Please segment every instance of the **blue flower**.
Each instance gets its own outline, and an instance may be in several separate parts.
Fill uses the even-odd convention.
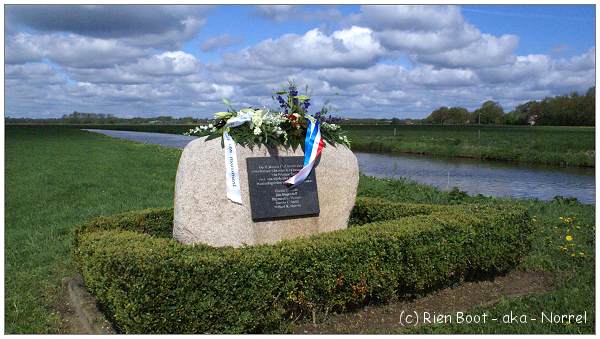
[[[280,105],[280,107],[286,109],[288,106],[287,102],[280,96],[282,95],[279,95],[278,94],[277,99]]]
[[[322,117],[322,115],[321,111],[319,111],[315,113],[314,118],[318,121],[320,121]]]
[[[306,99],[303,103],[304,108],[303,106],[303,108],[305,112],[309,110],[308,109],[310,105],[310,99]]]

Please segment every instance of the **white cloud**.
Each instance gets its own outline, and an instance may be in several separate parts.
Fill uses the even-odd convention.
[[[202,66],[198,60],[192,55],[181,51],[170,51],[140,59],[133,63],[117,65],[113,67],[100,69],[80,68],[65,68],[65,71],[71,79],[81,82],[87,82],[99,84],[149,84],[156,83],[158,84],[178,80],[183,81],[187,81],[187,77],[196,75],[202,72]]]
[[[233,37],[226,33],[208,39],[204,41],[201,45],[202,51],[207,52],[222,49],[241,43],[243,39],[240,37]]]
[[[297,5],[256,5],[255,9],[255,13],[260,17],[280,23],[289,20],[295,21],[300,20],[308,22],[311,21],[329,22],[342,20],[343,16],[339,10],[335,6],[325,5],[320,5],[315,8],[308,9],[305,7]]]
[[[511,35],[504,35],[498,38],[488,34],[482,34],[481,38],[463,48],[457,49],[453,49],[433,54],[417,54],[412,57],[419,62],[444,67],[468,67],[477,68],[507,64],[515,61],[515,56],[512,54],[516,48],[519,40],[517,36]]]
[[[396,80],[401,82],[406,79],[406,75],[407,71],[401,66],[395,65],[377,64],[371,67],[362,69],[342,68],[331,68],[319,70],[318,69],[317,74],[320,79],[340,88],[347,88],[351,86],[362,84],[389,84],[390,81]]]
[[[414,61],[441,67],[482,67],[506,64],[514,60],[513,53],[518,43],[518,37],[511,35],[503,35],[499,37],[482,33],[474,26],[464,20],[459,7],[455,6],[442,6],[375,5],[371,6],[363,6],[360,14],[354,17],[354,21],[374,30],[373,35],[385,48],[391,51],[397,51],[408,54]]]
[[[453,49],[465,47],[481,38],[480,32],[472,26],[468,25],[459,29],[455,27],[446,28],[438,31],[415,31],[387,30],[376,32],[374,35],[383,45],[392,50],[397,50],[410,53],[438,53],[449,49]]]
[[[463,48],[481,38],[481,32],[476,28],[465,21],[457,6],[436,6],[386,5],[361,6],[361,13],[354,17],[354,21],[375,31],[374,35],[386,48],[414,54],[424,54],[437,53],[451,49]]]
[[[541,55],[537,55],[517,56],[513,63],[493,67],[483,68],[477,71],[482,80],[489,84],[502,83],[510,83],[522,81],[539,77],[545,72],[549,70],[552,59],[546,55]]]
[[[205,23],[207,21],[203,18],[199,18],[189,17],[181,20],[181,27],[177,29],[173,29],[158,33],[149,33],[134,37],[128,37],[120,39],[125,43],[134,46],[145,48],[151,47],[155,48],[174,49],[181,48],[184,43],[194,37]]]
[[[560,60],[556,66],[562,69],[575,71],[586,70],[595,70],[595,47],[592,47],[586,52],[580,55],[571,58],[567,60]]]
[[[312,29],[303,35],[287,34],[277,39],[271,39],[265,40],[252,47],[244,49],[239,53],[227,55],[225,61],[235,65],[258,68],[275,66],[284,67],[323,68],[334,67],[366,67],[373,64],[385,53],[385,49],[373,38],[371,29],[355,26],[350,28],[336,31],[330,35],[326,35],[318,29]]]
[[[457,6],[406,5],[362,5],[360,15],[354,18],[355,21],[373,28],[379,31],[389,30],[416,31],[434,31],[443,29],[448,27],[464,25],[464,20]]]
[[[41,34],[66,33],[103,39],[122,39],[126,44],[144,47],[150,46],[170,49],[177,48],[185,41],[193,37],[204,24],[207,13],[211,10],[212,6],[160,5],[149,6],[145,5],[7,5],[6,9],[7,27],[10,32],[26,30]]]
[[[196,58],[192,55],[181,51],[174,51],[172,52],[166,52],[146,58],[138,60],[138,62],[130,66],[125,67],[126,70],[130,69],[133,73],[153,75],[187,75],[199,71],[200,65]]]
[[[144,55],[149,51],[128,45],[118,40],[93,38],[70,34],[52,34],[34,35],[26,33],[20,33],[15,36],[8,38],[6,50],[6,62],[10,64],[34,61],[40,61],[45,58],[62,65],[68,65],[69,67],[96,68],[111,66],[118,63],[126,62]]]
[[[14,65],[6,65],[5,70],[5,80],[9,82],[13,80],[16,81],[26,81],[30,84],[34,83],[37,84],[49,84],[64,83],[64,78],[59,75],[49,64],[43,63],[26,63],[28,64]]]
[[[256,8],[257,14],[265,18],[276,21],[280,22],[286,19],[296,10],[298,6],[292,5],[257,5]]]
[[[431,66],[427,65],[426,66],[418,67],[411,70],[408,76],[409,80],[416,84],[429,87],[454,87],[474,85],[478,83],[479,80],[475,72],[469,69],[437,69]]]

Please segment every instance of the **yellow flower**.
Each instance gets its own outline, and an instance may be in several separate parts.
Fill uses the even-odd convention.
[[[568,235],[564,238],[568,241],[572,241],[573,239],[574,238],[570,235]]]

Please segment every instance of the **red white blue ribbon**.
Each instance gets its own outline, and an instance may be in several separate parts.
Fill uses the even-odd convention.
[[[309,175],[324,146],[324,141],[321,136],[319,122],[315,120],[311,117],[307,117],[308,122],[307,131],[305,139],[305,151],[303,167],[299,172],[285,182],[287,185],[296,186],[302,183]]]

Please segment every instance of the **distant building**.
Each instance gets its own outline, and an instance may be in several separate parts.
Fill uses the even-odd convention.
[[[535,125],[538,118],[538,117],[537,113],[536,115],[532,115],[528,117],[527,123],[531,126],[534,126]]]

